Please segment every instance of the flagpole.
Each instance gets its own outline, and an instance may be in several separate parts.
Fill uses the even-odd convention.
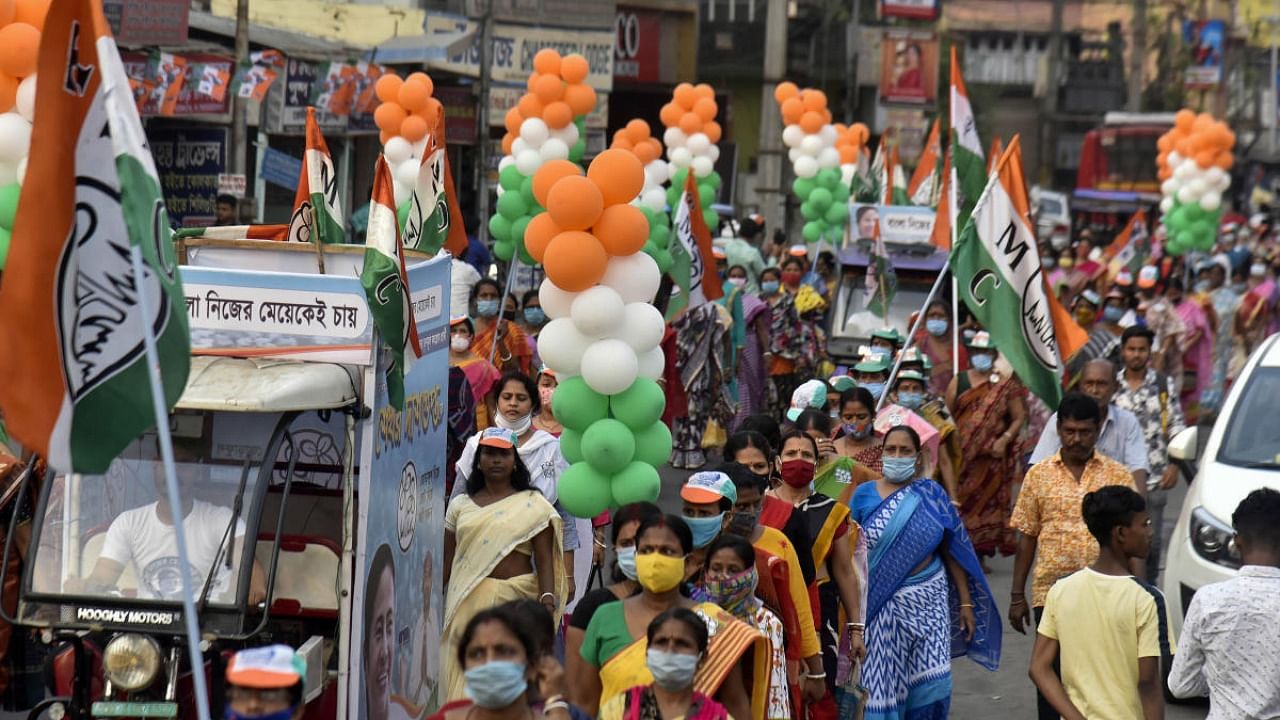
[[[960,372],[959,360],[960,337],[958,312],[959,306],[957,281],[953,273],[951,280],[951,289],[952,369],[953,375]],[[957,181],[958,175],[953,161],[949,186],[948,211],[950,222],[951,247],[948,253],[948,267],[957,242],[957,220],[958,216],[957,193]]]
[[[939,290],[945,278],[950,274],[951,257],[949,253],[947,259],[940,271],[922,307],[910,329],[902,350],[898,353],[891,370],[886,386],[886,391],[881,394],[876,406],[877,411],[883,406],[888,394],[888,389],[892,388],[897,377],[906,350],[912,346],[915,338],[925,320],[927,310],[936,297]]]
[[[169,502],[179,558],[182,593],[183,615],[197,711],[199,720],[210,720],[209,699],[200,644],[200,637],[190,570],[191,564],[184,527],[181,497],[176,478],[176,470],[169,424],[169,416],[165,402],[154,329],[148,319],[154,317],[150,299],[143,283],[144,273],[140,246],[134,243],[129,251],[136,285],[139,289],[138,298],[143,329],[149,381]]]
[[[513,254],[510,262],[506,280],[502,295],[499,301],[499,311],[495,322],[498,323],[494,333],[494,339],[489,357],[489,362],[492,366],[496,354],[499,341],[499,336],[501,328],[500,323],[504,320],[505,310],[505,301],[507,296],[510,292],[510,288],[513,282],[519,260],[518,254]]]

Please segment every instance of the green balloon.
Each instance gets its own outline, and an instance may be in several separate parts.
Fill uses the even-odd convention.
[[[848,202],[850,195],[850,190],[848,186],[838,181],[831,190],[833,195],[833,200],[834,202],[842,205]]]
[[[803,217],[808,221],[817,220],[822,214],[816,206],[810,202],[806,202],[801,204],[800,210]]]
[[[611,478],[602,474],[585,462],[580,462],[572,465],[563,472],[557,482],[557,494],[560,505],[570,514],[576,517],[593,518],[608,509],[612,505]]]
[[[559,440],[561,453],[568,462],[572,464],[583,462],[584,458],[581,449],[582,433],[564,426]]]
[[[655,225],[651,230],[649,240],[657,247],[661,249],[666,249],[669,245],[671,233],[670,227],[663,225]]]
[[[822,237],[823,231],[823,226],[820,221],[811,221],[804,224],[802,233],[803,238],[808,242],[816,242]]]
[[[1194,223],[1203,220],[1208,221],[1209,213],[1202,208],[1198,203],[1190,203],[1182,206],[1182,210],[1181,215],[1186,218],[1186,222]]]
[[[686,168],[676,170],[671,179],[671,187],[676,188],[680,191],[682,191],[686,182],[689,170]]]
[[[637,378],[629,388],[610,398],[610,414],[633,431],[645,429],[660,419],[665,408],[665,394],[656,382],[648,378]]]
[[[703,215],[704,221],[709,229],[713,234],[719,225],[719,216],[717,212],[704,205]]]
[[[504,190],[511,191],[516,191],[520,189],[521,185],[526,178],[519,171],[513,163],[499,172],[499,183]]]
[[[831,206],[833,199],[831,191],[824,187],[817,187],[810,195],[808,201],[819,213],[824,213]]]
[[[552,401],[554,415],[565,427],[584,432],[594,423],[608,417],[608,397],[600,394],[591,389],[579,375],[561,381],[554,392]]]
[[[21,186],[16,183],[0,186],[0,227],[12,231],[18,205]]]
[[[809,195],[816,186],[815,181],[811,178],[797,178],[793,183],[793,190],[796,196],[802,200],[807,199]]]
[[[511,232],[513,224],[511,220],[504,216],[499,214],[494,214],[489,221],[489,231],[496,241],[503,242],[511,242]]]
[[[4,228],[0,228],[0,271],[5,267],[7,260],[7,255],[9,251],[11,238],[11,232]]]
[[[580,138],[585,136],[585,132],[581,132],[585,130],[586,116],[584,115],[576,116],[573,122],[575,126],[579,129],[580,133]]]
[[[667,189],[667,204],[672,208],[677,207],[679,203],[683,185],[678,185],[674,183]]]
[[[520,194],[525,203],[527,214],[531,215],[535,213],[528,211],[537,206],[537,202],[533,192],[532,178],[525,178],[520,187]]]
[[[708,207],[715,202],[716,196],[715,189],[709,185],[705,184],[701,184],[698,186],[699,194],[699,199],[703,207]]]
[[[509,232],[509,236],[512,242],[517,245],[523,246],[525,232],[532,219],[532,216],[524,216],[511,223]]]
[[[586,150],[585,140],[579,139],[574,145],[570,147],[569,156],[570,161],[577,163],[581,163]]]
[[[525,245],[522,242],[513,244],[517,250],[520,261],[526,265],[531,266],[537,265],[537,261],[528,251]]]
[[[637,461],[631,463],[611,478],[611,493],[616,507],[637,502],[655,502],[659,497],[661,486],[661,480],[657,469],[649,464]]]
[[[501,260],[505,262],[510,262],[515,253],[515,248],[509,241],[499,240],[493,245],[493,253]]]
[[[497,212],[504,217],[513,222],[527,214],[528,206],[524,198],[520,192],[516,191],[508,191],[498,198],[497,205]]]
[[[827,168],[820,171],[816,177],[818,185],[824,187],[831,188],[840,181],[840,171],[833,169]]]
[[[823,215],[823,219],[829,224],[836,227],[843,226],[848,220],[849,216],[847,208],[844,204],[838,203],[833,203]]]
[[[635,442],[632,431],[623,423],[618,420],[607,418],[591,424],[583,434],[581,445],[582,452],[586,461],[599,472],[610,475],[619,472],[633,460],[635,451]]]
[[[673,258],[669,250],[661,250],[659,255],[653,258],[658,267],[661,275],[665,275],[669,273],[673,264]]]
[[[722,187],[723,181],[719,173],[713,170],[703,181],[707,183],[717,191]]]
[[[635,445],[635,460],[658,467],[664,465],[669,461],[672,449],[672,435],[666,424],[661,421],[657,421],[645,429],[634,433]]]

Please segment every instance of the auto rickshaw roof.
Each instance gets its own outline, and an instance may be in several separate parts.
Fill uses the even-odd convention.
[[[197,356],[191,358],[191,367],[186,387],[176,407],[191,410],[244,412],[278,412],[342,408],[356,401],[358,394],[354,370],[343,365],[331,363],[265,359]]]

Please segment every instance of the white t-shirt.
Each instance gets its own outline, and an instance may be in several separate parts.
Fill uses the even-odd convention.
[[[455,258],[450,263],[451,279],[451,289],[450,312],[453,316],[467,315],[472,289],[481,278],[480,274],[474,267],[462,260]]]
[[[139,598],[178,600],[182,592],[176,537],[173,526],[162,522],[157,515],[157,503],[153,503],[124,512],[110,524],[100,556],[125,565],[133,563],[137,577]],[[190,571],[194,592],[198,594],[203,590],[204,574],[214,562],[232,516],[231,509],[194,499],[192,509],[183,519],[191,567]],[[219,560],[215,584],[209,595],[216,598],[227,591],[231,579],[223,557]],[[246,528],[243,521],[238,519],[235,534],[239,551]]]

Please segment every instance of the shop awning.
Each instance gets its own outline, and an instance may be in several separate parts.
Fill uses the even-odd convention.
[[[473,42],[476,27],[470,27],[465,29],[448,32],[438,32],[420,35],[400,36],[391,38],[376,46],[367,56],[370,62],[382,64],[423,64],[435,61],[442,61],[463,51]]]
[[[289,56],[295,56],[310,59],[336,59],[358,56],[364,49],[354,47],[312,36],[257,24],[251,22],[249,32],[250,42],[256,45],[277,49]],[[196,30],[234,39],[235,35],[235,20],[192,9],[189,15],[189,25],[192,30]]]

